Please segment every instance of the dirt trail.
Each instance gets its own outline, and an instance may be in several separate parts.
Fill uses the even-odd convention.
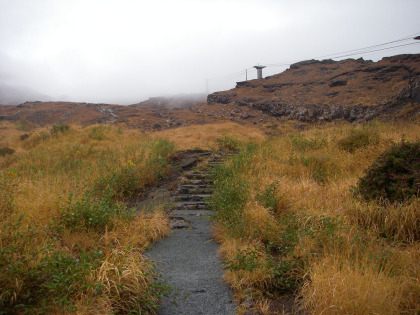
[[[171,296],[163,300],[158,314],[235,314],[235,305],[232,300],[232,293],[226,284],[222,282],[222,267],[221,262],[217,255],[218,246],[212,238],[209,218],[212,213],[208,208],[207,198],[211,195],[212,185],[208,172],[209,167],[220,162],[220,156],[212,156],[199,167],[194,167],[189,171],[183,173],[179,182],[170,199],[170,215],[172,231],[171,236],[155,244],[146,254],[151,259],[157,263],[157,268],[169,285],[173,286],[174,290]],[[165,195],[158,187],[157,194]]]

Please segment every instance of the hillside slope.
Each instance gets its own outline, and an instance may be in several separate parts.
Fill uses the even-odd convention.
[[[123,125],[132,128],[139,128],[143,130],[157,130],[194,124],[213,122],[215,119],[195,113],[187,108],[176,108],[174,109],[117,105],[84,103],[62,102],[28,102],[16,106],[8,105],[0,105],[0,120],[5,120],[14,122],[19,121],[25,121],[39,126],[54,124],[73,124],[88,125],[100,123]]]
[[[366,61],[361,58],[356,60],[350,59],[340,61],[326,60],[320,61],[314,60],[304,61],[291,65],[289,69],[279,74],[257,80],[238,82],[236,88],[226,91],[213,93],[208,96],[208,104],[194,107],[196,111],[203,113],[220,112],[222,106],[236,113],[238,118],[246,119],[251,118],[253,114],[246,114],[250,109],[257,110],[276,117],[285,117],[302,121],[328,121],[339,119],[351,121],[360,120],[368,120],[385,115],[402,116],[406,118],[418,117],[420,113],[420,54],[413,55],[400,55],[384,58],[378,62]]]

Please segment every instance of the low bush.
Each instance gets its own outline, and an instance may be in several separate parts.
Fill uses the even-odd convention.
[[[300,133],[294,133],[289,135],[293,149],[303,152],[309,150],[314,150],[324,148],[328,146],[328,142],[327,138],[323,137],[315,137],[309,138]]]
[[[262,190],[257,192],[256,198],[265,208],[270,209],[276,211],[278,210],[278,205],[279,201],[278,194],[278,181],[274,181],[273,183],[266,185],[266,187]]]
[[[111,194],[115,198],[123,199],[128,197],[132,197],[141,187],[143,183],[138,170],[133,162],[132,162],[127,165],[119,169],[115,169],[110,172],[107,176],[103,176],[97,179],[93,191],[97,194],[101,195],[103,191],[108,189]]]
[[[224,134],[223,137],[217,138],[216,140],[217,148],[220,150],[224,150],[233,151],[238,150],[240,145],[240,141],[236,138],[238,137],[228,134]]]
[[[95,199],[90,194],[86,193],[81,200],[73,202],[71,194],[66,205],[61,208],[58,220],[58,227],[63,226],[71,230],[93,230],[99,232],[103,232],[107,226],[112,229],[113,220],[118,219],[128,219],[132,218],[134,214],[134,210],[128,209],[125,205],[117,203],[113,200],[113,194],[110,192],[105,192],[103,196]]]
[[[389,149],[382,153],[365,172],[365,176],[360,178],[354,191],[358,193],[368,200],[375,200],[384,199],[393,202],[406,200],[414,196],[420,196],[420,141],[414,142],[407,142],[403,141],[395,144]]]
[[[315,155],[303,156],[301,158],[301,162],[304,166],[308,167],[311,171],[311,178],[318,183],[323,184],[327,182],[330,178],[332,176],[338,173],[338,167],[334,163],[330,156],[323,154],[313,154]]]
[[[88,133],[89,138],[97,140],[102,140],[106,139],[107,133],[112,129],[108,126],[104,125],[98,125],[89,128]]]
[[[15,150],[11,148],[7,147],[4,147],[0,148],[0,156],[4,156],[13,154],[14,152],[15,154]]]
[[[50,132],[52,136],[58,136],[59,134],[63,134],[67,133],[70,129],[70,126],[65,124],[56,124],[51,126]]]
[[[349,134],[343,138],[338,141],[338,145],[340,149],[347,151],[353,154],[357,149],[365,147],[369,145],[374,145],[379,143],[380,138],[379,134],[376,130],[371,127],[366,127],[362,128],[357,128],[351,129]]]

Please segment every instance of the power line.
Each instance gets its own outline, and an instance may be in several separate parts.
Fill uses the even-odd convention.
[[[420,33],[414,33],[414,34],[407,36],[403,38],[380,44],[375,45],[357,49],[341,52],[327,55],[315,57],[316,58],[323,58],[340,54],[344,54],[357,51],[369,49],[387,45],[393,43],[399,42],[402,41],[411,40],[415,35],[420,34]]]
[[[340,58],[345,57],[356,55],[365,54],[380,51],[384,50],[393,49],[401,47],[413,45],[420,44],[420,42],[414,42],[416,43],[411,43],[405,44],[389,47],[378,49],[367,51],[357,53],[353,53],[345,55],[333,57],[332,59]]]
[[[318,59],[328,57],[330,57],[330,59],[335,59],[340,58],[357,55],[366,54],[379,51],[391,49],[418,44],[420,44],[419,42],[405,44],[388,47],[383,48],[379,49],[370,49],[372,48],[379,47],[387,45],[389,45],[389,43],[393,43],[407,40],[408,39],[412,39],[412,37],[408,37],[408,38],[397,40],[390,42],[387,43],[370,46],[353,50],[346,51],[338,54],[344,54],[346,55],[341,55],[333,54],[315,57],[311,59]],[[293,62],[277,64],[268,64],[267,67],[287,66],[297,62],[299,61],[295,61]],[[420,34],[420,33],[417,33],[413,35]]]
[[[401,42],[408,40],[412,40],[416,35],[420,34],[419,32],[413,34],[405,36],[405,37],[391,41],[379,44],[369,46],[361,48],[350,50],[338,53],[314,57],[311,59],[318,59],[323,58],[330,57],[330,59],[334,59],[352,56],[356,55],[369,54],[379,51],[394,49],[402,47],[420,44],[420,42],[411,43],[392,46],[390,47],[383,47],[390,44]],[[252,67],[245,69],[228,75],[217,77],[212,78],[208,80],[225,80],[232,79],[239,76],[244,76],[247,74],[251,74],[257,70]],[[266,64],[266,67],[272,67],[289,66],[299,61],[298,59],[297,61],[284,63],[270,64]],[[379,49],[373,49],[374,47]],[[379,46],[384,48],[379,48]]]

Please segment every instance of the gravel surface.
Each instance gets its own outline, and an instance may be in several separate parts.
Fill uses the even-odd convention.
[[[157,263],[157,268],[170,285],[175,288],[174,293],[168,298],[162,301],[158,314],[235,314],[235,305],[232,300],[232,293],[226,284],[222,282],[222,267],[221,262],[217,255],[218,246],[211,237],[211,231],[207,211],[199,210],[175,210],[170,214],[174,218],[173,235],[157,243],[147,252],[147,256]]]

